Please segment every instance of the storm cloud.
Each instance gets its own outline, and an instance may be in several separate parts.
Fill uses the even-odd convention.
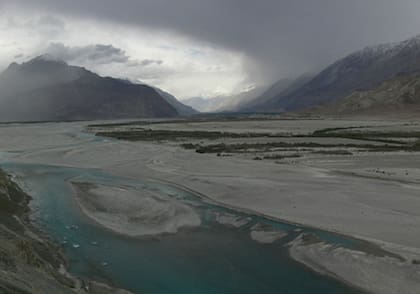
[[[129,63],[129,58],[123,50],[110,45],[98,44],[79,47],[78,46],[74,47],[67,46],[62,43],[51,43],[45,50],[47,54],[51,55],[55,58],[71,63],[76,62],[78,63],[91,62],[103,64],[114,63]]]
[[[417,16],[420,9],[420,2],[413,0],[351,0],[264,0],[260,1],[246,0],[125,0],[118,1],[108,0],[75,0],[71,1],[41,0],[22,1],[16,0],[24,6],[42,7],[55,12],[99,18],[135,25],[145,26],[155,29],[173,30],[212,43],[243,51],[251,57],[262,63],[273,73],[279,75],[284,71],[293,71],[294,66],[300,69],[318,66],[350,51],[366,45],[402,39],[420,32],[420,21]]]
[[[420,2],[416,0],[300,0],[189,0],[75,0],[71,1],[57,0],[17,0],[3,1],[4,5],[27,11],[39,11],[50,14],[91,19],[129,27],[137,27],[152,31],[161,31],[186,37],[211,47],[221,48],[245,54],[244,67],[250,80],[258,82],[269,82],[286,77],[320,69],[336,59],[368,45],[401,40],[420,33]]]

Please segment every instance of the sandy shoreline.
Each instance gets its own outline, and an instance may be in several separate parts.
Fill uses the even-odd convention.
[[[30,146],[30,150],[12,155],[15,161],[101,169],[115,175],[137,179],[155,179],[176,184],[202,194],[221,204],[243,210],[256,212],[263,215],[293,223],[307,225],[345,234],[409,247],[418,248],[420,243],[420,198],[417,193],[418,182],[401,183],[394,181],[392,177],[385,181],[342,174],[359,170],[366,167],[379,168],[392,159],[392,164],[398,168],[418,168],[415,163],[420,160],[419,153],[408,154],[356,156],[333,159],[324,157],[313,162],[303,162],[296,165],[259,162],[237,158],[218,158],[213,155],[201,154],[169,145],[144,142],[129,142],[106,139],[99,140],[88,134],[73,136],[66,135],[82,131],[83,123],[73,124],[16,126],[0,128],[0,137],[18,133],[21,136],[13,136],[12,142],[4,141],[0,142],[0,150],[23,150]],[[38,138],[49,138],[40,142]],[[37,142],[34,149],[33,141]]]
[[[195,195],[208,203],[231,209],[231,210],[253,216],[258,216],[270,220],[295,226],[316,229],[335,234],[339,236],[348,237],[359,240],[362,240],[376,245],[388,252],[393,253],[409,260],[420,260],[420,247],[410,247],[388,242],[382,240],[355,234],[346,234],[341,231],[326,227],[322,227],[309,223],[294,222],[287,219],[275,217],[254,210],[231,205],[215,199],[209,196],[188,188],[179,184],[172,182],[149,178],[148,180],[166,184],[176,187],[189,192]]]
[[[417,294],[417,290],[420,286],[420,266],[416,264],[411,259],[406,260],[392,254],[397,252],[403,256],[418,257],[417,252],[410,251],[398,250],[391,243],[384,249],[389,250],[389,254],[385,251],[380,251],[378,255],[357,250],[352,250],[322,242],[308,243],[302,241],[302,234],[289,244],[290,257],[296,261],[303,264],[311,270],[330,277],[369,293],[382,294],[391,294],[398,293]],[[92,211],[86,208],[86,205],[82,204],[83,198],[93,196],[87,191],[76,191],[79,184],[75,184],[76,199],[81,209],[90,219],[109,230],[125,236],[138,237],[142,235],[131,234],[124,226],[115,227],[106,222],[98,220]],[[270,244],[288,235],[287,233],[273,228],[260,227],[258,224],[250,229],[250,238],[263,244]],[[221,214],[217,221],[225,225],[236,227],[246,224],[246,219],[239,219],[233,216]],[[234,207],[228,207],[235,211],[263,217],[277,221],[298,225],[287,221],[263,215],[254,211],[248,211]],[[217,203],[207,196],[198,194],[184,187],[172,183],[164,182],[194,193],[204,201],[225,207],[222,203]],[[384,246],[379,240],[368,240],[354,236],[352,237]],[[395,274],[402,276],[395,281]],[[156,231],[152,234],[169,233]],[[340,232],[332,232],[340,235]],[[362,274],[358,274],[361,270]]]
[[[348,284],[353,285],[370,293],[381,294],[394,294],[398,293],[417,294],[420,287],[420,274],[419,265],[409,261],[405,261],[389,256],[381,257],[368,254],[364,252],[335,246],[322,242],[305,242],[303,234],[290,243],[289,251],[292,258],[313,270],[320,273],[342,281]]]
[[[109,293],[132,294],[132,292],[114,287],[112,281],[96,281],[90,277],[82,278],[68,271],[69,262],[60,246],[53,237],[48,235],[40,228],[31,222],[30,217],[32,212],[30,205],[32,198],[7,174],[0,169],[0,199],[2,204],[0,210],[1,217],[0,226],[0,249],[1,255],[0,268],[0,293],[13,293],[76,294],[105,294]]]
[[[296,217],[299,212],[298,207],[288,204],[289,211],[295,213],[291,215],[284,215],[278,211],[270,210],[270,203],[263,203],[263,207],[257,207],[260,203],[235,201],[239,199],[229,197],[225,197],[231,191],[226,191],[226,186],[232,186],[234,178],[230,181],[228,176],[227,178],[221,177],[211,178],[207,176],[203,176],[203,181],[196,176],[192,179],[186,178],[182,179],[177,178],[170,180],[165,180],[164,182],[178,186],[184,189],[187,189],[219,205],[242,211],[247,213],[260,215],[265,217],[298,225],[302,225],[326,230],[346,235],[351,235],[361,239],[383,241],[387,243],[399,243],[394,241],[405,241],[399,237],[391,239],[371,236],[362,234],[367,231],[371,232],[375,228],[369,229],[371,226],[366,227],[362,226],[357,226],[357,230],[353,230],[346,229],[346,224],[351,224],[351,221],[334,223],[316,220],[316,218],[309,218]],[[419,244],[417,234],[409,234],[406,239],[408,244],[401,244],[407,247],[413,247],[412,244]],[[370,207],[367,207],[367,213],[363,215],[354,212],[350,207],[345,207],[354,215],[359,215],[355,218],[361,218],[370,221],[368,213]],[[291,197],[286,197],[275,202],[273,206],[279,208],[289,201]],[[244,182],[242,180],[236,186],[239,194],[247,189],[239,186]],[[318,173],[315,177],[323,178],[334,177],[325,173],[326,174]],[[415,193],[411,193],[413,199],[418,198]],[[228,179],[222,185],[219,180],[223,180]],[[397,231],[394,224],[390,224],[393,225],[392,231]],[[128,173],[126,175],[133,178],[137,178]],[[399,186],[395,184],[394,189],[398,190]],[[388,212],[393,213],[393,208],[390,208]],[[255,189],[247,194],[254,194]],[[156,179],[149,174],[148,174],[149,178]],[[352,178],[349,175],[342,178]],[[322,205],[324,199],[319,199]],[[380,185],[382,179],[376,183]],[[270,200],[269,193],[266,200]],[[412,223],[419,223],[412,220]],[[343,203],[341,207],[347,205]],[[417,219],[418,215],[413,216]],[[343,226],[345,227],[337,227],[339,225]],[[360,179],[366,180],[364,177]]]
[[[92,135],[79,133],[84,127],[83,123],[76,124],[13,126],[0,128],[0,137],[13,137],[12,141],[1,140],[0,151],[21,151],[7,155],[15,162],[47,164],[99,169],[110,174],[133,179],[149,179],[170,184],[192,192],[213,203],[236,210],[284,222],[316,228],[372,242],[391,252],[403,256],[408,262],[420,259],[420,170],[417,164],[420,160],[420,153],[374,153],[332,157],[321,155],[307,159],[283,164],[232,157],[218,157],[213,154],[200,154],[171,145],[147,142],[130,142],[96,138]],[[325,127],[328,122],[322,122]]]

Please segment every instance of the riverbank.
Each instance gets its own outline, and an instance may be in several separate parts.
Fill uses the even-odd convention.
[[[419,261],[410,261],[398,258],[394,256],[380,256],[356,250],[331,245],[319,240],[305,240],[309,238],[303,234],[289,244],[290,248],[289,250],[291,257],[295,260],[320,273],[356,286],[370,293],[381,294],[394,294],[398,293],[413,294],[417,294],[420,287]]]
[[[126,163],[122,166],[113,166],[113,172],[136,178],[139,174],[143,177],[160,178],[195,191],[223,206],[305,226],[315,227],[359,238],[375,244],[392,253],[387,259],[361,251],[334,248],[324,251],[305,246],[291,246],[291,257],[317,271],[323,267],[331,270],[322,272],[373,293],[382,293],[380,287],[368,287],[369,284],[383,284],[389,293],[415,293],[419,287],[420,223],[419,170],[415,163],[420,157],[419,152],[398,150],[403,139],[409,142],[417,142],[416,123],[394,123],[388,125],[384,122],[363,122],[363,127],[353,127],[341,121],[318,133],[325,143],[314,142],[314,138],[289,135],[286,139],[272,134],[276,129],[271,129],[265,124],[264,132],[271,134],[269,138],[256,139],[258,129],[243,127],[242,131],[251,133],[250,137],[233,138],[235,134],[213,133],[225,130],[215,122],[210,123],[166,124],[147,125],[147,140],[141,136],[141,124],[131,132],[120,125],[111,137],[121,134],[133,143],[122,143],[126,146],[136,146],[149,156],[138,160],[146,162],[147,172],[134,170],[135,164]],[[332,144],[344,144],[335,140],[349,140],[337,150],[331,150]],[[158,131],[160,145],[152,139],[154,128]],[[206,133],[210,131],[219,138],[205,139]],[[368,278],[362,280],[357,274],[361,268]],[[354,133],[342,133],[353,128],[358,130]],[[311,128],[316,129],[317,122],[311,122]],[[303,154],[288,159],[289,154]],[[307,152],[312,146],[321,149]],[[387,271],[381,274],[380,267],[386,267]],[[341,133],[334,133],[336,125]],[[371,150],[365,150],[367,141]],[[271,154],[284,152],[284,156]],[[289,141],[300,139],[298,144]],[[183,145],[192,151],[185,151]],[[359,259],[349,257],[363,256]],[[325,127],[327,122],[320,122]],[[217,155],[213,150],[220,150]]]
[[[46,236],[31,225],[28,218],[30,211],[28,205],[31,198],[16,185],[7,174],[0,170],[0,292],[24,294],[29,293],[60,294],[82,293],[103,294],[112,293],[129,294],[130,292],[113,288],[97,282],[80,280],[70,275],[66,269],[66,261],[59,246],[55,244]]]
[[[418,173],[419,152],[384,152],[376,150],[360,152],[352,149],[352,155],[323,153],[311,154],[299,158],[256,160],[248,154],[203,154],[181,147],[179,143],[188,144],[190,140],[172,141],[121,141],[80,133],[84,127],[82,123],[44,126],[8,126],[0,129],[0,135],[6,137],[18,133],[13,142],[1,141],[0,146],[1,150],[16,151],[12,156],[13,161],[99,169],[114,175],[134,179],[154,179],[181,186],[204,195],[220,205],[276,219],[335,232],[366,240],[403,257],[414,266],[420,255],[420,205]],[[315,130],[319,127],[333,129],[337,127],[344,129],[354,126],[369,125],[368,121],[360,122],[311,121],[303,124]],[[299,121],[277,122],[263,123],[265,132],[276,131],[280,128],[285,133],[296,130],[304,133]],[[234,127],[245,131],[257,130],[258,122],[243,122],[236,122]],[[387,130],[388,133],[405,125],[413,131],[417,125],[404,122],[392,122]],[[213,121],[211,126],[200,124],[201,131],[224,127]],[[194,124],[181,125],[169,124],[172,129],[193,128]],[[382,130],[387,122],[375,121],[372,127]],[[356,269],[349,261],[348,270]],[[388,271],[388,278],[393,279],[393,273]],[[45,138],[45,142],[38,140],[38,137]],[[158,124],[161,129],[168,126]],[[393,138],[379,138],[386,141]],[[240,140],[249,140],[241,136]]]
[[[108,281],[137,293],[167,293],[166,289],[171,289],[171,293],[179,294],[191,292],[205,294],[216,293],[242,293],[247,294],[262,293],[273,294],[290,291],[297,294],[304,294],[310,292],[330,294],[362,294],[349,286],[307,270],[290,259],[283,245],[297,234],[297,230],[294,226],[267,220],[254,215],[251,216],[205,202],[188,192],[163,183],[156,183],[139,179],[135,180],[113,176],[97,170],[46,165],[10,163],[3,166],[18,178],[32,194],[34,199],[31,205],[35,211],[32,217],[38,226],[42,227],[61,244],[70,262],[69,270],[78,276]],[[158,193],[167,194],[194,208],[201,217],[203,222],[199,228],[181,230],[175,234],[166,234],[137,238],[123,236],[96,224],[80,210],[68,181],[88,182],[113,187],[120,187],[136,189],[146,187]],[[275,229],[288,234],[284,238],[261,243],[252,239],[252,232],[273,232]],[[313,230],[315,232],[331,238],[332,242],[354,242],[343,236],[338,236]]]
[[[378,246],[371,245],[367,242],[353,249],[320,240],[314,235],[299,234],[301,235],[288,244],[290,256],[293,260],[303,264],[312,270],[340,281],[351,286],[356,287],[368,293],[383,294],[405,293],[410,294],[416,294],[420,284],[420,261],[412,250],[410,255],[404,254],[409,252],[389,246],[387,251]],[[257,224],[250,228],[250,239],[263,244],[270,244],[287,236],[289,233],[267,226]],[[113,205],[104,205],[107,203],[97,199],[97,206],[106,206],[108,216],[105,220],[98,223],[110,230],[126,236],[135,236],[124,225],[116,227],[108,222],[114,217],[118,217],[122,211],[113,212],[108,209]],[[236,228],[246,225],[248,218],[240,218],[234,215],[216,213],[216,221],[224,225]],[[78,198],[82,197],[82,201],[90,201],[99,195],[92,194],[89,190],[98,190],[98,185],[84,184],[77,184],[83,191],[79,191]],[[85,214],[94,220],[97,209],[93,211],[86,210],[82,205]],[[121,202],[125,201],[120,192],[112,195]],[[254,212],[235,209],[243,213],[247,213],[264,216]],[[108,186],[102,194],[113,192]],[[203,195],[199,195],[203,200],[213,202]],[[124,204],[132,204],[131,200]],[[156,231],[152,234],[161,234]],[[115,205],[115,199],[111,202]],[[117,206],[125,205],[121,203]],[[142,197],[138,195],[134,197]]]

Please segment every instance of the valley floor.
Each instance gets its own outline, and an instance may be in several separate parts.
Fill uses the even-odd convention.
[[[403,293],[415,293],[415,288],[420,285],[419,273],[420,245],[420,153],[417,149],[419,125],[414,121],[406,121],[278,120],[246,120],[231,122],[221,121],[115,125],[90,127],[89,131],[116,138],[123,132],[138,132],[162,130],[169,131],[224,132],[206,139],[206,134],[191,133],[174,138],[173,133],[168,137],[140,139],[120,140],[78,132],[86,127],[85,123],[25,125],[5,125],[0,127],[0,139],[0,150],[10,152],[6,154],[14,161],[101,169],[112,174],[137,179],[150,179],[174,184],[196,192],[213,201],[236,209],[290,222],[323,229],[357,237],[369,241],[401,257],[398,261],[386,256],[382,258],[399,269],[403,267],[404,271],[395,270],[381,276],[382,282],[394,282],[389,291],[397,291],[399,284],[410,285]],[[327,269],[333,262],[321,264],[327,258],[316,258],[331,253],[330,258],[334,258],[334,249],[313,246],[305,258],[296,258],[311,267],[316,262],[319,268]],[[340,269],[331,267],[335,275],[366,290],[378,293],[377,289],[367,289]],[[300,247],[290,245],[295,257],[301,252]],[[249,134],[246,136],[237,136],[231,134]],[[403,273],[393,278],[395,272]],[[347,132],[356,129],[356,134]],[[378,284],[378,280],[367,281]],[[359,256],[355,253],[349,256]]]
[[[198,192],[219,202],[239,208],[253,211],[272,217],[370,239],[374,239],[415,248],[420,246],[420,170],[418,166],[420,152],[361,150],[365,144],[375,145],[384,143],[332,137],[291,137],[283,138],[262,138],[271,142],[275,140],[303,140],[307,143],[323,141],[333,145],[338,139],[341,146],[343,140],[354,141],[355,146],[342,146],[338,149],[351,152],[347,154],[331,151],[337,148],[318,146],[308,153],[307,147],[282,148],[278,151],[268,150],[253,150],[246,152],[216,154],[212,153],[202,154],[181,148],[178,142],[115,141],[111,140],[94,149],[98,152],[96,158],[89,159],[89,153],[94,151],[85,149],[68,155],[72,162],[78,161],[103,167],[115,173],[133,177],[148,177],[172,182]],[[348,128],[354,126],[368,126],[381,130],[391,130],[407,128],[412,131],[420,127],[414,123],[375,121],[318,121],[300,121],[248,122],[231,124],[237,127],[233,131],[259,131],[256,126],[264,126],[263,131],[293,133],[311,132],[323,128]],[[234,140],[248,142],[259,138],[224,139],[194,140],[184,139],[183,144],[199,140],[203,145]],[[227,123],[221,123],[219,128],[213,121],[207,129],[205,123],[198,124],[198,128],[205,131],[225,129]],[[180,130],[196,128],[193,124],[174,123],[169,125],[171,129]],[[155,124],[149,128],[166,129],[165,124]],[[108,162],[98,164],[98,155]],[[294,154],[299,153],[299,157],[287,157],[290,152]],[[267,160],[254,160],[266,156]],[[271,160],[267,154],[273,155]]]

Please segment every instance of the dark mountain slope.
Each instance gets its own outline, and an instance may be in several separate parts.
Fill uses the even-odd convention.
[[[350,55],[336,62],[324,70],[307,83],[290,93],[281,93],[268,101],[262,103],[255,106],[253,110],[259,110],[270,109],[278,111],[292,111],[302,109],[319,104],[335,101],[345,97],[356,91],[364,91],[373,89],[377,87],[385,81],[393,78],[398,75],[408,75],[420,72],[420,36],[400,43],[389,44],[366,48]]]
[[[272,102],[276,100],[279,96],[286,96],[292,93],[308,82],[313,77],[309,75],[303,75],[296,79],[282,79],[277,82],[262,94],[256,98],[241,106],[238,111],[245,112],[261,111],[265,112],[269,112],[273,111],[272,106]]]
[[[174,107],[181,116],[189,116],[194,115],[200,113],[192,107],[184,104],[179,101],[176,97],[165,91],[161,89],[154,87],[154,88],[158,93],[161,96],[171,105]]]
[[[0,121],[29,121],[52,120],[79,120],[160,117],[171,117],[178,116],[178,112],[153,88],[145,85],[137,85],[123,80],[106,77],[101,77],[81,67],[70,66],[63,62],[54,60],[44,57],[39,57],[21,65],[13,64],[4,72],[0,76]]]
[[[420,114],[420,75],[415,74],[413,75],[407,75],[399,76],[384,82],[378,87],[372,90],[366,91],[358,91],[336,102],[314,108],[312,112],[320,114],[343,115],[389,115],[389,114],[402,116],[415,113]]]

